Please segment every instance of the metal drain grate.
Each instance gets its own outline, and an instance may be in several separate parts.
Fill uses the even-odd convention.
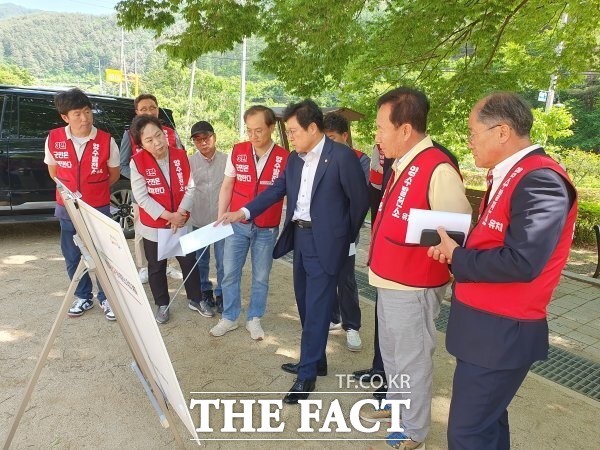
[[[536,362],[531,368],[532,372],[595,400],[600,401],[600,364],[576,355],[557,347],[550,345],[548,359]],[[375,302],[376,289],[368,284],[368,274],[360,270],[356,270],[355,274],[359,295],[371,301]],[[437,329],[442,332],[446,331],[450,306],[443,302],[436,324]],[[293,262],[293,252],[281,258],[289,262]]]

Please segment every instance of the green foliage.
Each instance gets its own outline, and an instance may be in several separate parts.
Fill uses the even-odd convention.
[[[595,244],[596,240],[593,228],[594,225],[600,225],[600,203],[595,203],[580,201],[578,205],[578,216],[575,228],[574,243],[579,244],[585,243],[586,244]]]
[[[572,135],[573,131],[570,129],[574,122],[573,117],[569,110],[564,107],[555,107],[547,111],[536,109],[533,110],[534,122],[531,135],[533,141],[545,147],[548,143],[549,139],[555,140],[561,138],[567,137]]]
[[[233,48],[245,35],[263,38],[265,45],[256,64],[263,72],[275,76],[284,83],[287,90],[298,96],[314,96],[324,93],[346,106],[368,114],[355,133],[359,141],[368,144],[372,140],[376,98],[385,91],[401,84],[414,85],[424,90],[431,99],[430,132],[444,143],[453,142],[458,153],[466,153],[463,137],[469,109],[483,94],[493,90],[536,91],[547,87],[550,74],[559,74],[558,88],[570,86],[584,70],[593,69],[598,59],[592,56],[598,44],[595,31],[600,27],[600,11],[597,0],[564,3],[558,0],[493,0],[482,2],[467,0],[445,3],[434,0],[411,2],[403,0],[347,0],[343,2],[304,0],[248,0],[244,2],[212,0],[190,2],[186,0],[123,0],[117,6],[119,22],[130,28],[143,27],[164,38],[168,54],[188,62],[210,52]],[[560,24],[562,13],[568,13],[567,25]],[[555,53],[559,43],[564,43],[560,57]],[[179,16],[186,22],[182,26],[177,23]]]
[[[15,85],[27,86],[35,84],[35,79],[28,70],[24,69],[12,64],[0,63],[0,84]]]
[[[550,147],[546,149],[557,161],[565,166],[575,186],[577,187],[600,188],[600,155],[592,152],[586,152],[579,149],[567,149],[559,147]],[[600,197],[596,200],[600,203]]]

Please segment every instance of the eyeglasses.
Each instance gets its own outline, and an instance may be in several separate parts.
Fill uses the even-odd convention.
[[[204,136],[197,135],[192,137],[192,141],[196,143],[206,143],[210,141],[210,139],[215,135],[211,133],[211,134],[208,135],[203,137]]]
[[[251,136],[255,136],[259,138],[264,134],[265,130],[263,129],[246,129],[246,133],[249,137]]]
[[[470,143],[472,142],[474,137],[488,131],[500,126],[502,126],[502,124],[497,124],[481,131],[475,133],[471,132],[468,136],[467,138]]]
[[[297,133],[301,130],[299,129],[289,129],[285,131],[286,136],[291,137],[293,137],[295,133]]]
[[[142,114],[146,114],[150,112],[154,112],[158,110],[158,107],[154,106],[149,106],[151,107],[147,107],[139,109],[137,111]]]

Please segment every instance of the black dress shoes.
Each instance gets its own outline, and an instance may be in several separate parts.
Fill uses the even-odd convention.
[[[380,370],[376,370],[372,368],[367,369],[355,371],[352,374],[355,379],[362,381],[363,383],[370,382],[374,378],[377,380],[385,381],[385,372]]]
[[[296,379],[296,380],[287,395],[284,397],[283,402],[287,404],[297,404],[299,400],[303,400],[308,398],[310,393],[315,389],[315,379],[309,380]]]
[[[281,366],[282,370],[289,373],[296,374],[298,373],[299,363],[286,363]],[[324,365],[318,365],[317,368],[317,375],[320,376],[326,376],[327,374],[327,366],[326,364]]]

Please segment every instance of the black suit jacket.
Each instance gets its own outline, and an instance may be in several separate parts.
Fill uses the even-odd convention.
[[[334,275],[338,273],[348,253],[350,243],[355,242],[366,214],[369,204],[368,188],[364,181],[364,173],[355,154],[349,147],[335,142],[325,136],[325,142],[318,164],[313,185],[310,209],[313,236],[321,265],[327,274]],[[273,256],[279,258],[293,249],[294,241],[294,225],[291,221],[297,202],[304,162],[297,152],[292,152],[282,175],[267,189],[245,206],[250,212],[251,217],[255,217],[272,205],[287,195],[287,206],[284,227],[274,249]]]

